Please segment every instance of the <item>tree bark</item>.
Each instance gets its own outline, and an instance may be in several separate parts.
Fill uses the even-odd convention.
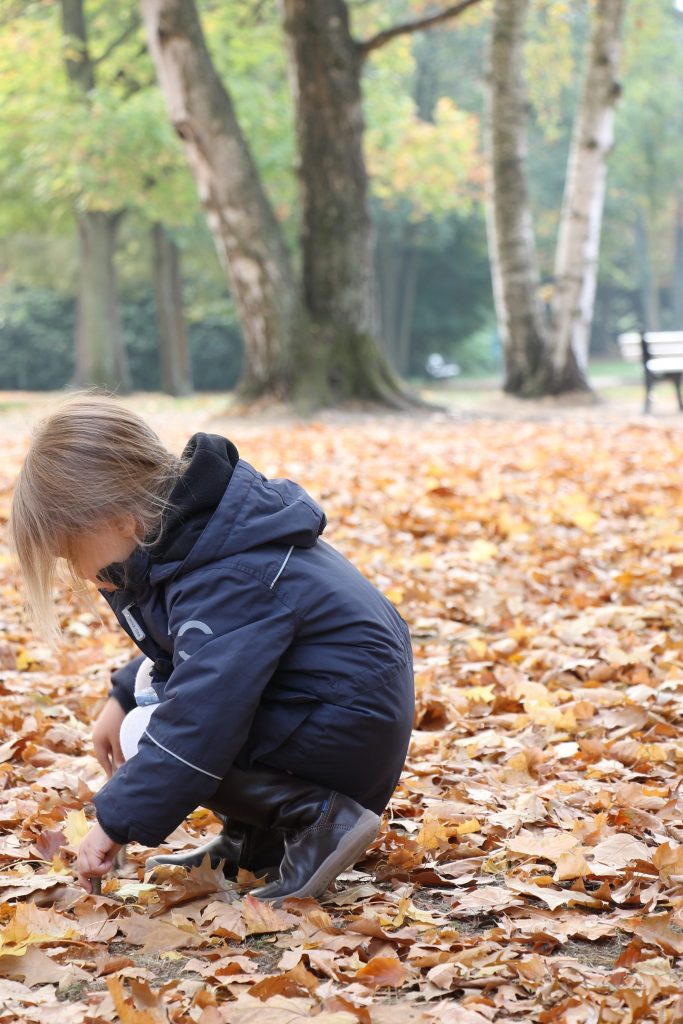
[[[299,178],[302,207],[303,300],[313,325],[298,386],[316,395],[322,402],[348,398],[400,400],[403,389],[377,345],[376,284],[373,255],[374,241],[368,202],[368,181],[362,146],[364,129],[361,96],[362,52],[350,34],[347,4],[342,0],[283,0],[284,23],[289,43],[291,78],[295,101],[299,159]]]
[[[77,214],[79,261],[74,383],[80,386],[97,385],[127,391],[131,390],[131,381],[121,324],[114,259],[117,229],[122,212],[85,211]],[[95,85],[95,68],[89,52],[83,0],[61,0],[62,30],[69,43],[64,65],[70,82],[79,92],[86,104]]]
[[[568,363],[573,359],[582,375],[586,374],[597,279],[599,251],[606,185],[608,157],[613,145],[615,105],[621,91],[617,77],[620,43],[626,0],[597,0],[591,18],[591,28],[585,58],[585,69],[578,111],[575,117],[556,252],[552,314],[554,334],[552,366],[554,379],[559,385]]]
[[[634,237],[636,252],[636,258],[639,274],[639,286],[642,329],[648,331],[658,331],[660,327],[660,315],[659,288],[652,260],[652,252],[647,222],[642,210],[638,209],[636,215]]]
[[[538,294],[539,276],[526,170],[527,154],[526,127],[528,105],[522,69],[524,30],[529,0],[495,0],[490,50],[487,122],[491,175],[487,212],[487,219],[494,299],[505,364],[504,390],[513,394],[531,396],[543,392],[548,354],[548,338]]]
[[[160,347],[161,386],[164,393],[176,396],[190,395],[193,389],[190,356],[182,299],[182,282],[179,249],[160,222],[152,225],[153,262],[154,288]]]
[[[77,223],[78,229],[80,274],[77,303],[76,346],[74,383],[80,386],[100,386],[112,390],[131,391],[131,382],[123,340],[114,261],[117,228],[123,214],[96,211],[79,214]]]
[[[183,143],[221,262],[226,271],[239,313],[245,348],[245,367],[240,390],[249,395],[271,393],[283,396],[289,388],[288,369],[302,324],[295,280],[279,223],[264,190],[253,159],[237,121],[232,102],[213,65],[193,0],[141,0],[147,39],[172,124]]]

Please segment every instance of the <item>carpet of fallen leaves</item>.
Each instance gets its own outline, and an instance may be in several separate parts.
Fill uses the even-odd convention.
[[[245,457],[269,475],[289,475],[309,488],[329,512],[329,536],[397,605],[413,630],[417,691],[415,732],[405,772],[368,856],[321,900],[289,901],[280,911],[233,891],[210,870],[167,869],[152,879],[143,877],[144,849],[133,845],[100,896],[85,895],[74,883],[74,851],[92,813],[88,801],[104,780],[90,749],[90,728],[107,692],[109,670],[134,653],[102,606],[102,620],[64,591],[59,597],[66,642],[56,654],[28,632],[15,568],[0,547],[0,1022],[179,1024],[291,1024],[310,1017],[322,1024],[489,1024],[493,1022],[671,1022],[683,1020],[683,799],[680,795],[683,710],[683,424],[549,416],[540,422],[480,420],[343,417],[311,423],[220,420],[218,402],[135,401],[176,451],[195,429],[229,432]],[[28,401],[1,414],[0,518],[4,524],[12,485],[38,405]],[[200,808],[165,844],[171,850],[197,844],[220,825]]]

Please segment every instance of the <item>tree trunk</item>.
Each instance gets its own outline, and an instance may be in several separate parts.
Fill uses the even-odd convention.
[[[245,368],[240,390],[249,395],[268,393],[285,394],[289,385],[287,368],[303,326],[295,281],[280,225],[265,193],[253,159],[237,121],[232,102],[216,71],[206,46],[194,0],[141,0],[147,39],[172,123],[183,143],[221,262],[226,270],[239,315],[245,349]]]
[[[79,285],[77,303],[74,382],[80,386],[96,385],[127,391],[131,390],[131,380],[121,325],[114,260],[117,227],[123,214],[98,211],[78,213],[77,218],[79,257]],[[64,59],[68,79],[87,104],[95,83],[95,67],[90,57],[83,0],[61,0],[62,31],[68,41]]]
[[[322,402],[347,398],[377,399],[401,404],[404,397],[399,383],[376,343],[376,283],[373,258],[373,234],[368,203],[368,182],[362,147],[364,129],[361,98],[362,53],[349,31],[347,4],[342,0],[283,0],[284,23],[289,42],[299,153],[299,174],[302,208],[303,297],[313,328],[313,338],[304,354],[298,388],[315,394]]]
[[[552,366],[555,379],[558,385],[572,357],[581,374],[586,374],[597,279],[599,251],[606,185],[608,157],[613,145],[615,107],[620,91],[617,75],[620,39],[626,0],[597,0],[591,18],[591,30],[586,52],[584,77],[579,106],[574,123],[555,260],[555,289],[552,306],[554,336]]]
[[[397,314],[399,281],[400,277],[400,263],[395,242],[392,236],[391,224],[380,221],[377,234],[378,236],[376,260],[378,285],[378,313],[383,350],[387,358],[396,365],[396,340],[398,335]]]
[[[683,330],[683,197],[679,197],[677,205],[675,232],[675,250],[672,289],[672,329],[677,330]]]
[[[487,219],[494,299],[504,357],[505,371],[504,390],[522,396],[531,396],[543,392],[548,352],[546,331],[538,293],[539,277],[526,171],[527,152],[526,127],[528,105],[522,70],[524,30],[529,0],[495,0],[490,54],[487,123],[491,173]]]
[[[660,315],[659,290],[652,261],[650,237],[645,217],[641,209],[637,210],[634,235],[636,251],[636,257],[639,273],[639,285],[642,329],[649,331],[656,331],[660,329]]]
[[[164,392],[176,396],[190,395],[193,389],[191,365],[186,326],[183,311],[180,257],[178,248],[161,223],[154,223],[152,229],[154,290],[160,346],[161,387]]]
[[[396,366],[400,375],[405,376],[409,373],[411,360],[413,316],[415,308],[420,257],[420,251],[414,243],[414,226],[410,225],[405,232],[406,237],[401,260],[401,275],[400,304],[398,322],[399,327],[396,352]]]
[[[118,301],[116,275],[114,261],[117,227],[122,217],[121,213],[112,214],[99,211],[79,214],[78,221],[79,256],[80,268],[76,331],[76,350],[74,383],[80,386],[99,386],[114,390],[131,391],[131,381],[125,352]]]

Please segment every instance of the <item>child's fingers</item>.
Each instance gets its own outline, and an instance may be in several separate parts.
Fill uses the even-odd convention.
[[[108,777],[111,777],[113,773],[113,756],[111,746],[108,741],[102,740],[95,740],[93,744],[96,758]]]
[[[92,893],[92,885],[91,878],[89,875],[79,872],[78,871],[77,878],[78,882],[84,890],[88,893]]]
[[[114,741],[112,747],[112,759],[115,770],[125,764],[125,760],[118,737]]]

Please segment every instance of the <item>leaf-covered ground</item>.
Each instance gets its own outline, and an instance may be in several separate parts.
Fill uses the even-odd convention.
[[[319,422],[221,420],[218,398],[178,403],[149,399],[134,401],[176,450],[196,428],[230,433],[244,456],[269,475],[288,475],[306,485],[328,510],[330,538],[396,603],[413,630],[417,689],[415,732],[405,772],[369,856],[322,901],[291,901],[279,912],[246,896],[234,903],[213,872],[170,869],[152,881],[143,879],[144,848],[133,846],[100,897],[86,895],[74,885],[73,852],[90,816],[89,797],[104,781],[90,748],[90,727],[107,691],[109,669],[134,653],[103,607],[102,622],[64,592],[60,602],[66,644],[56,656],[27,631],[16,572],[0,548],[0,1020],[80,1024],[173,1022],[287,1024],[313,1016],[321,1024],[549,1022],[671,1022],[683,1020],[683,800],[678,793],[683,754],[682,488],[683,422],[564,413],[531,420],[329,417]],[[32,399],[1,414],[0,517],[3,521],[31,422],[46,401]],[[201,808],[168,841],[171,849],[196,844],[219,824]]]

